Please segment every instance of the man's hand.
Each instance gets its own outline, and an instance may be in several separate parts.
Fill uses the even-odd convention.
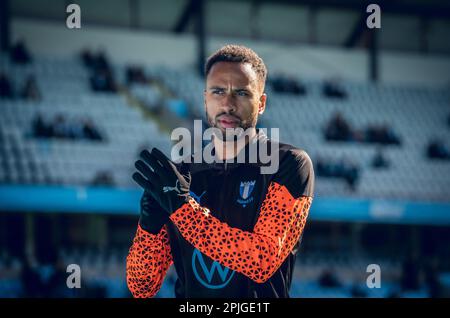
[[[140,216],[139,223],[142,229],[152,234],[158,234],[166,222],[170,221],[166,212],[158,203],[148,191],[144,191],[140,203]]]
[[[150,154],[147,150],[142,151],[140,155],[142,159],[135,162],[135,166],[138,171],[133,174],[133,179],[143,188],[150,193],[153,197],[168,214],[175,212],[179,208],[189,199],[190,175],[184,176],[179,172],[175,164],[156,148],[153,148]]]

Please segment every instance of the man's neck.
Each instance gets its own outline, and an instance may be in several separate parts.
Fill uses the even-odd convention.
[[[247,144],[251,140],[257,135],[256,128],[251,128],[250,133],[235,141],[224,141],[213,137],[214,149],[215,147],[215,153],[218,159],[222,160],[226,160],[235,158],[239,153]]]

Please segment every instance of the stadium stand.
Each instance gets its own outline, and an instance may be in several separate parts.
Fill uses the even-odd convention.
[[[91,93],[89,86],[88,72],[78,61],[37,58],[33,63],[24,66],[10,63],[8,57],[2,56],[2,67],[11,77],[16,86],[20,86],[29,74],[33,74],[42,89],[43,99],[37,102],[19,99],[3,99],[0,109],[0,133],[3,141],[1,147],[1,161],[4,168],[0,177],[1,182],[17,184],[58,184],[87,185],[97,173],[106,170],[111,172],[117,185],[123,187],[132,186],[130,178],[133,160],[142,144],[150,144],[168,151],[170,144],[166,134],[161,133],[154,122],[146,120],[139,109],[128,104],[125,97],[112,93]],[[88,140],[68,140],[64,138],[55,138],[44,140],[33,137],[32,126],[33,120],[40,114],[45,114],[43,119],[49,121],[60,114],[74,122],[87,118],[93,121],[105,137],[104,141],[96,142]]]
[[[268,127],[284,127],[280,138],[289,143],[300,145],[309,152],[314,160],[321,156],[327,157],[350,158],[362,167],[356,191],[350,191],[340,179],[325,179],[317,184],[318,195],[348,195],[354,197],[366,197],[435,200],[444,200],[450,196],[449,163],[427,159],[427,144],[435,135],[438,127],[442,140],[450,140],[450,133],[445,120],[448,109],[449,91],[440,89],[400,87],[357,83],[346,81],[340,82],[348,93],[348,98],[344,101],[326,98],[320,94],[321,82],[311,80],[305,84],[310,92],[306,97],[275,93],[269,88],[268,107],[261,120]],[[140,145],[149,143],[170,152],[167,134],[160,133],[155,123],[146,119],[140,110],[129,105],[123,95],[111,93],[92,93],[89,88],[88,73],[78,61],[45,59],[41,58],[26,66],[9,63],[4,56],[1,63],[18,87],[29,74],[34,74],[43,92],[43,101],[35,102],[18,99],[3,99],[1,110],[2,157],[2,164],[11,168],[3,170],[2,182],[32,183],[30,169],[37,169],[37,179],[49,179],[51,183],[74,184],[87,184],[99,170],[110,170],[117,185],[124,187],[134,186],[130,180],[131,164]],[[335,112],[341,113],[352,126],[357,127],[389,123],[400,136],[404,143],[383,146],[384,155],[396,164],[386,170],[378,171],[369,167],[380,143],[326,141],[323,132],[330,117]],[[47,119],[60,113],[71,119],[78,120],[87,117],[94,121],[106,138],[106,142],[68,141],[59,138],[48,142],[32,138],[31,127],[34,116],[44,113]],[[179,98],[186,100],[197,118],[203,115],[202,89],[204,85],[203,80],[192,72],[161,68],[146,69],[148,74],[157,79]],[[153,108],[161,98],[155,88],[148,89],[132,84],[130,92]],[[427,185],[420,193],[416,191],[422,183]]]

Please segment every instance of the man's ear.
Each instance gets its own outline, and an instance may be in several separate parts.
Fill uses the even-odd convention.
[[[267,96],[265,93],[263,93],[260,98],[259,103],[258,112],[259,114],[263,114],[264,110],[265,111]]]
[[[206,90],[203,91],[204,101],[204,105],[205,113],[207,111],[206,102]]]

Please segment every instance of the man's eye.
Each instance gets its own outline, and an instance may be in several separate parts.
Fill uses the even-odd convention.
[[[213,94],[220,95],[224,94],[222,93],[224,92],[220,90],[217,90],[213,91]]]
[[[248,96],[248,93],[244,91],[241,91],[237,93],[239,94],[237,95],[242,96]]]

